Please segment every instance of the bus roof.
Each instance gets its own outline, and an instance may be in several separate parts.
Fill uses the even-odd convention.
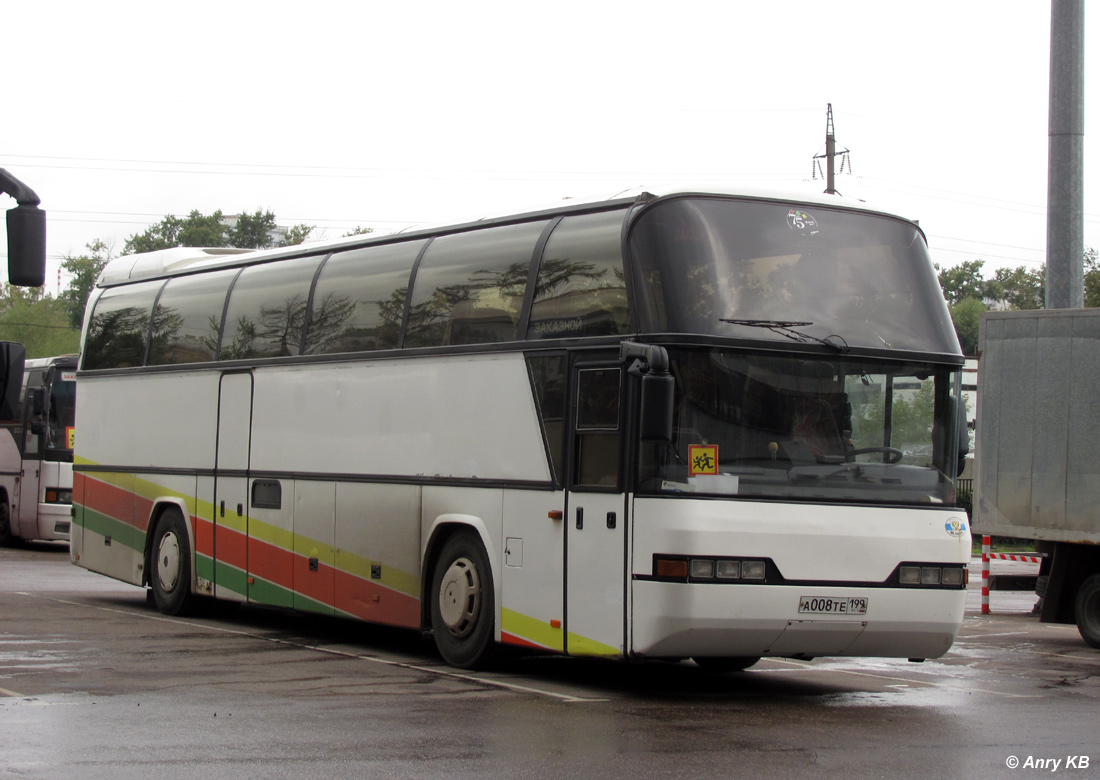
[[[629,206],[671,197],[688,195],[719,196],[819,205],[898,217],[893,214],[867,206],[865,201],[842,196],[747,187],[705,184],[700,186],[682,185],[666,185],[659,187],[640,187],[618,192],[608,197],[572,198],[551,205],[448,223],[418,225],[395,233],[357,235],[293,246],[261,250],[224,247],[177,247],[115,258],[105,266],[97,281],[97,286],[106,287],[143,280],[160,278],[205,269],[246,265],[259,261],[304,254],[316,254],[351,247],[431,235],[446,232],[472,229],[499,222],[513,222],[540,217]]]

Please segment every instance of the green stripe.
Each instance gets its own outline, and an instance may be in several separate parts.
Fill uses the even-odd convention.
[[[113,518],[82,506],[77,514],[81,525],[87,532],[91,532],[104,537],[111,537],[112,544],[117,543],[130,548],[139,553],[144,553],[146,533]]]

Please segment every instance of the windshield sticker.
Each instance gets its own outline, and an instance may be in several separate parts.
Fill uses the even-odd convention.
[[[75,437],[75,427],[71,426],[67,426],[65,429],[65,435],[66,445],[69,450],[74,449]]]
[[[815,235],[819,232],[819,228],[818,224],[813,216],[807,212],[797,209],[792,208],[788,210],[787,220],[788,226],[793,229],[797,230],[804,235]]]
[[[718,445],[689,445],[689,476],[706,475],[718,475]]]

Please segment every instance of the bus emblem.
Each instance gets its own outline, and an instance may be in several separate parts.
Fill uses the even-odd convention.
[[[961,537],[967,529],[966,523],[958,518],[952,518],[945,523],[945,529],[950,536],[957,537]]]

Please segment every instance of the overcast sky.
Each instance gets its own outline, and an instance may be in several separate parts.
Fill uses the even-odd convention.
[[[920,221],[941,266],[982,258],[989,272],[1000,266],[1042,268],[1045,253],[1050,0],[920,2],[751,2],[740,0],[656,2],[366,2],[234,2],[54,2],[6,2],[3,13],[4,84],[0,99],[0,164],[37,191],[48,214],[47,290],[55,292],[60,260],[100,238],[121,250],[126,239],[171,214],[272,210],[282,225],[315,224],[317,236],[335,238],[359,225],[387,231],[418,223],[457,220],[649,185],[702,181],[820,193],[825,183],[811,178],[814,155],[824,152],[827,104],[833,104],[837,144],[850,150],[850,170],[836,180],[840,193]],[[1100,247],[1100,54],[1086,61],[1085,246]],[[1089,18],[1085,35],[1085,52],[1100,52],[1100,19]]]

